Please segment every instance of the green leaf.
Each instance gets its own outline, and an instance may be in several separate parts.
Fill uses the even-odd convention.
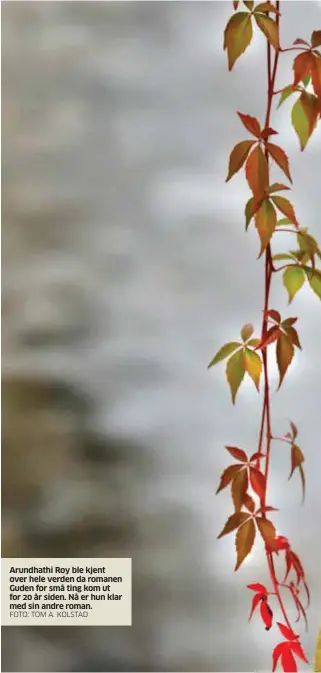
[[[309,283],[311,288],[315,293],[321,301],[321,273],[320,271],[316,269],[315,270],[308,268],[310,267],[305,267],[305,272]]]
[[[278,109],[286,99],[294,93],[297,89],[291,85],[287,85],[283,90],[281,94],[277,108]]]
[[[290,260],[293,262],[295,258],[291,254],[287,253],[278,253],[274,255],[273,254],[272,260],[275,261]]]
[[[280,226],[293,225],[292,221],[287,217],[286,217],[279,219],[276,226],[278,227]]]
[[[228,69],[231,71],[236,61],[245,51],[251,42],[253,34],[251,19],[251,15],[247,12],[238,12],[229,19],[224,32],[224,50],[227,50],[228,58]]]
[[[242,350],[235,353],[227,362],[226,373],[227,380],[229,384],[231,392],[233,405],[235,403],[236,395],[239,388],[243,380],[245,372],[244,365],[244,359]]]
[[[300,97],[294,105],[292,109],[291,116],[291,121],[294,129],[299,139],[301,151],[304,150],[308,142],[310,135],[309,121],[304,111]]]
[[[292,265],[286,269],[283,274],[283,281],[284,285],[288,292],[290,304],[294,297],[304,284],[305,280],[305,275],[303,270],[300,266]]]
[[[254,328],[252,324],[250,322],[242,327],[240,334],[241,334],[241,337],[244,342],[248,340],[252,335],[254,331]]]
[[[253,381],[257,390],[259,391],[259,386],[262,369],[262,364],[261,359],[257,353],[247,348],[246,347],[244,354],[244,361],[245,369]]]
[[[215,365],[227,357],[239,347],[241,346],[241,344],[237,342],[229,342],[224,345],[216,354],[209,364],[208,367],[209,368]]]
[[[262,32],[268,40],[270,44],[274,47],[275,51],[279,49],[279,32],[277,23],[271,18],[266,16],[262,16],[258,14],[254,14],[257,25]]]
[[[248,344],[249,346],[253,348],[257,348],[257,347],[260,343],[260,339],[256,338],[252,339],[248,342]]]
[[[302,80],[302,82],[305,88],[306,87],[307,87],[310,82],[311,78],[311,75],[306,75]]]

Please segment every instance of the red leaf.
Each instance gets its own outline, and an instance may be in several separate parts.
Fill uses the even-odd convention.
[[[266,312],[267,317],[271,317],[275,322],[279,324],[281,320],[281,316],[279,312],[273,309],[271,309]]]
[[[229,162],[228,175],[225,182],[227,182],[231,179],[233,175],[237,173],[243,165],[249,153],[255,142],[256,141],[250,140],[245,140],[247,141],[242,141],[236,144],[232,150],[229,158]]]
[[[282,642],[277,645],[276,646],[273,651],[272,657],[273,661],[273,665],[272,672],[274,673],[274,672],[276,669],[278,661],[281,655],[284,648],[285,643]]]
[[[248,458],[248,457],[245,451],[237,447],[227,446],[225,447],[228,451],[233,457],[241,462],[247,462]]]
[[[279,327],[275,326],[272,326],[268,331],[263,339],[260,343],[255,349],[256,350],[261,350],[265,349],[268,345],[272,343],[278,339],[282,333]]]
[[[267,455],[259,452],[255,452],[255,454],[254,452],[250,458],[250,462],[252,462],[256,460],[258,460],[265,457]]]
[[[256,514],[264,513],[272,511],[279,511],[279,509],[272,506],[262,506],[257,510]]]
[[[239,4],[239,0],[233,0],[233,6],[234,10],[237,10]]]
[[[265,129],[261,132],[261,138],[264,139],[268,138],[271,135],[276,135],[279,133],[273,129],[274,128],[269,127]]]
[[[314,91],[320,102],[321,98],[321,58],[315,55],[314,58],[313,65],[311,71],[311,78]]]
[[[245,168],[245,172],[246,178],[253,195],[257,198],[261,197],[266,191],[268,187],[268,163],[260,145],[257,145],[252,151],[248,157]]]
[[[321,46],[321,30],[315,30],[317,31],[313,31],[311,37],[311,44],[313,48],[318,48],[316,47]]]
[[[264,594],[260,594],[258,593],[253,597],[252,602],[251,610],[248,622],[249,621],[251,620],[255,610],[257,606],[262,600],[264,598]]]
[[[262,472],[255,468],[251,467],[250,470],[250,480],[251,486],[256,494],[258,495],[261,500],[264,496],[266,486],[266,482],[265,477]]]
[[[291,177],[288,158],[286,154],[282,148],[272,143],[267,143],[266,146],[271,156],[278,165],[283,171],[288,178],[292,184],[292,179]]]
[[[292,640],[296,640],[300,637],[294,633],[292,629],[291,629],[287,626],[279,622],[277,622],[277,624],[282,634],[286,639],[292,641]]]
[[[267,590],[265,586],[263,584],[259,583],[255,583],[247,585],[247,589],[248,588],[256,592],[264,594],[267,594]]]
[[[273,617],[273,613],[267,602],[268,601],[262,601],[260,606],[260,610],[261,616],[266,628],[266,630],[269,630],[272,626]]]
[[[234,464],[232,465],[227,467],[223,472],[220,478],[220,483],[217,489],[216,494],[217,494],[227,486],[228,486],[242,467],[242,464]]]
[[[259,138],[261,133],[261,129],[260,125],[258,121],[255,117],[238,112],[237,113],[246,129],[256,137]]]
[[[300,44],[304,45],[309,46],[309,43],[306,41],[300,38],[297,38],[293,43],[294,45],[298,45]]]
[[[281,661],[284,673],[293,673],[297,672],[297,665],[293,655],[290,648],[289,647],[282,649],[281,657]]]
[[[281,551],[282,550],[288,550],[290,547],[288,540],[283,536],[277,536],[275,541],[277,549]]]
[[[304,652],[302,647],[299,642],[292,642],[291,645],[291,650],[305,662],[308,664],[309,662]]]
[[[293,86],[295,86],[307,75],[309,75],[312,69],[314,61],[314,58],[310,51],[305,51],[299,54],[294,60],[293,64],[294,76]]]

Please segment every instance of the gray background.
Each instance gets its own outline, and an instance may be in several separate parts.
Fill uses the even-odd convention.
[[[222,366],[207,373],[206,364],[224,342],[235,338],[245,321],[260,326],[263,290],[263,261],[256,261],[258,242],[254,226],[245,235],[243,209],[250,193],[241,174],[225,185],[229,151],[237,141],[247,138],[235,110],[263,118],[266,98],[265,40],[257,34],[250,49],[228,74],[221,34],[232,11],[230,2],[3,2],[2,6],[3,100],[3,466],[2,554],[6,556],[133,556],[134,575],[134,624],[132,628],[3,628],[3,671],[193,671],[269,670],[271,647],[278,641],[277,629],[265,633],[258,615],[249,627],[249,581],[266,581],[266,569],[259,543],[240,571],[235,575],[233,538],[215,539],[231,509],[228,493],[214,496],[220,473],[228,463],[225,443],[255,451],[261,400],[250,382],[244,383],[233,409]],[[311,588],[310,632],[302,641],[312,656],[320,614],[320,453],[319,448],[321,311],[317,297],[305,288],[286,315],[300,315],[299,329],[303,347],[277,396],[277,371],[271,364],[273,432],[285,433],[289,417],[299,425],[302,450],[306,453],[307,501],[302,509],[298,476],[288,485],[289,456],[285,446],[275,445],[270,483],[270,501],[282,510],[274,518],[280,533],[288,535],[305,565]],[[299,220],[320,238],[320,128],[302,155],[289,119],[290,102],[272,117],[291,163],[294,186],[292,197]],[[283,2],[281,44],[288,45],[297,37],[307,38],[321,23],[320,2]],[[288,310],[280,276],[273,285],[272,304],[282,312]],[[291,54],[280,58],[278,88],[291,82]]]

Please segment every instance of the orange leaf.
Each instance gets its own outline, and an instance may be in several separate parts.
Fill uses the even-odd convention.
[[[269,317],[273,319],[273,321],[279,324],[281,320],[281,316],[279,312],[274,309],[269,309],[266,313],[267,317]]]
[[[267,143],[266,146],[271,156],[278,165],[283,171],[288,178],[292,184],[292,179],[291,177],[288,158],[286,154],[282,148],[272,143]]]
[[[251,15],[247,12],[238,12],[229,19],[224,32],[224,50],[227,50],[228,58],[228,69],[231,71],[237,59],[242,55],[249,45],[252,39],[253,33],[251,19]]]
[[[278,388],[280,388],[285,375],[291,362],[293,358],[294,353],[294,349],[291,338],[287,335],[282,333],[279,337],[277,342],[276,353],[278,367],[279,371],[280,379]]]
[[[237,562],[235,568],[236,572],[244,560],[248,555],[250,553],[254,543],[256,532],[254,522],[252,518],[249,518],[238,530],[236,536],[236,540]]]
[[[252,513],[254,513],[255,509],[255,503],[252,497],[247,493],[246,494],[244,500],[244,506]]]
[[[247,160],[245,170],[246,178],[253,195],[258,198],[264,194],[268,187],[268,163],[260,145],[257,145],[250,154]]]
[[[305,51],[299,54],[294,60],[293,64],[294,76],[293,86],[296,86],[305,76],[310,74],[313,66],[314,58],[310,51]]]
[[[216,494],[217,494],[222,490],[228,486],[242,467],[242,464],[234,464],[232,465],[227,467],[223,472],[220,478],[220,483],[217,489]]]
[[[280,329],[275,325],[270,328],[260,343],[255,349],[256,350],[262,350],[268,346],[270,344],[277,340],[282,333]]]
[[[255,143],[255,141],[251,140],[246,140],[236,144],[231,153],[229,159],[229,164],[228,175],[225,182],[228,182],[234,174],[238,172],[243,165],[248,155],[250,150]]]
[[[244,501],[248,488],[248,478],[247,471],[248,470],[244,469],[239,471],[232,483],[231,494],[232,492],[232,497],[235,509],[236,512],[240,511]]]
[[[250,468],[250,480],[251,486],[256,494],[258,495],[261,500],[264,496],[266,486],[266,482],[265,477],[262,472],[255,468]]]
[[[255,225],[259,235],[261,243],[261,247],[259,257],[261,256],[268,246],[274,231],[276,227],[277,219],[276,212],[272,204],[269,200],[265,199],[262,203],[255,217]]]
[[[294,225],[298,227],[299,225],[298,221],[297,221],[293,206],[292,205],[289,200],[284,197],[278,196],[272,196],[271,198],[277,207]]]
[[[225,447],[232,456],[236,459],[241,462],[247,462],[248,458],[246,452],[243,450],[237,447],[225,446],[227,447]]]
[[[242,512],[234,512],[228,519],[223,528],[221,532],[217,537],[218,539],[232,532],[241,525],[249,518],[249,514]]]
[[[261,129],[260,125],[258,121],[255,117],[238,112],[237,113],[246,129],[251,133],[258,138],[260,137]]]
[[[267,16],[263,16],[259,14],[254,14],[257,25],[261,31],[266,37],[275,50],[279,50],[279,32],[277,23],[274,20]]]
[[[255,7],[254,13],[261,12],[273,12],[277,14],[279,14],[279,12],[273,4],[272,6],[272,3],[268,1],[269,2],[265,2],[261,3]]]
[[[266,518],[260,517],[256,517],[256,520],[260,533],[266,544],[268,544],[271,549],[276,549],[277,545],[275,540],[276,534],[275,528],[272,522]]]

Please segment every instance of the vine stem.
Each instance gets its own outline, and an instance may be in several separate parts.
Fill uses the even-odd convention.
[[[266,431],[265,436],[266,444],[264,477],[265,475],[265,488],[261,503],[262,508],[266,506],[267,486],[269,472],[271,448],[271,412],[268,370],[268,361],[267,348],[262,351],[264,382],[264,395],[260,431],[258,452],[261,453],[264,436],[264,428]],[[279,56],[280,52],[285,50],[280,49],[275,52],[273,67],[271,61],[271,45],[267,39],[267,62],[268,96],[265,123],[266,130],[270,125],[270,121],[275,83]],[[267,314],[269,303],[271,282],[273,270],[271,248],[268,244],[265,255],[265,272],[264,305],[261,339],[265,338],[268,327],[268,318]],[[270,576],[276,597],[286,625],[290,628],[292,628],[286,613],[276,576],[275,568],[272,553],[266,550],[266,555]],[[279,30],[280,4],[280,0],[277,0],[276,5],[277,12],[276,19],[277,25]],[[265,156],[269,167],[269,154],[265,142]],[[262,517],[266,519],[266,514],[263,509]]]

